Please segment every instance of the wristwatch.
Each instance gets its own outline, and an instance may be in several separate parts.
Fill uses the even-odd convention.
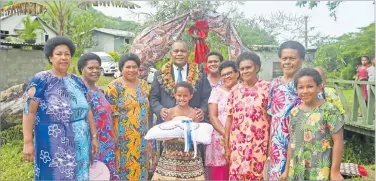
[[[93,134],[92,137],[93,138],[97,138],[97,134]]]

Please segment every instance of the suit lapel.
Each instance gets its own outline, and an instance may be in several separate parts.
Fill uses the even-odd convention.
[[[170,72],[171,70],[171,76],[174,81],[175,81],[174,72],[174,66],[172,64],[171,68]]]

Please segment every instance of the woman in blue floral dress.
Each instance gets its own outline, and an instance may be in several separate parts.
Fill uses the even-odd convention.
[[[24,110],[23,123],[24,146],[23,151],[25,160],[30,161],[34,160],[34,166],[35,180],[89,180],[90,152],[96,154],[98,150],[98,142],[96,138],[96,129],[93,116],[86,99],[86,95],[87,91],[86,87],[80,78],[67,72],[71,61],[71,57],[74,55],[75,49],[73,42],[69,39],[65,37],[55,37],[50,39],[46,42],[44,50],[45,54],[52,66],[52,70],[39,72],[32,79],[26,90],[26,105]],[[34,130],[34,142],[33,139],[33,128]]]
[[[269,173],[269,180],[278,180],[285,169],[288,141],[288,127],[290,120],[290,112],[292,108],[299,104],[300,100],[297,93],[293,80],[295,74],[302,66],[305,54],[305,49],[303,45],[295,41],[288,41],[281,44],[278,52],[283,72],[283,76],[275,79],[271,82],[270,95],[268,106],[268,113],[272,118],[270,132],[269,155],[270,162]]]
[[[99,152],[96,159],[106,164],[110,172],[110,180],[121,180],[116,172],[115,159],[115,148],[116,150],[114,131],[113,129],[112,112],[110,103],[107,101],[103,92],[96,84],[100,76],[101,68],[101,58],[97,55],[93,53],[87,53],[81,56],[77,64],[78,70],[81,75],[84,82],[88,89],[87,98],[89,104],[93,112],[98,134],[99,146]]]

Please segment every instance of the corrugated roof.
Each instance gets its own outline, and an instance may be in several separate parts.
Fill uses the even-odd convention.
[[[112,35],[124,37],[134,37],[134,34],[130,32],[122,30],[113,29],[101,28],[96,28],[93,30],[100,32]]]

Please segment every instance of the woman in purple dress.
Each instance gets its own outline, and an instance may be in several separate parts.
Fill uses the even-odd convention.
[[[23,118],[23,127],[24,145],[23,152],[25,160],[30,161],[34,161],[34,180],[89,180],[90,153],[96,154],[98,151],[97,133],[93,115],[86,99],[87,89],[82,80],[76,76],[67,72],[71,62],[71,58],[75,52],[75,47],[72,41],[68,38],[59,36],[50,39],[45,43],[44,52],[49,61],[52,66],[52,70],[39,72],[32,79],[25,92],[26,102]]]
[[[93,112],[96,125],[99,143],[99,153],[95,159],[107,164],[106,165],[110,171],[111,180],[120,180],[120,179],[116,172],[115,162],[115,138],[113,128],[111,104],[107,101],[103,92],[96,84],[100,76],[101,68],[101,60],[99,56],[93,53],[87,53],[81,56],[77,64],[78,70],[82,77],[84,82],[88,89],[87,98],[90,106]]]

